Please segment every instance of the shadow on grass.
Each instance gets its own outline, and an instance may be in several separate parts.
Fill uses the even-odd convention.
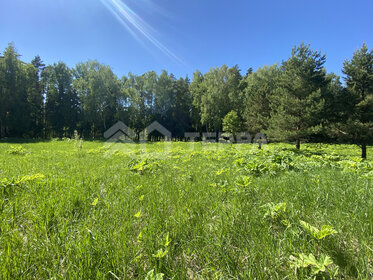
[[[330,242],[327,243],[326,248],[328,253],[334,261],[336,265],[338,265],[341,269],[344,272],[349,276],[354,278],[355,279],[359,277],[359,275],[356,264],[355,265],[356,260],[350,253],[340,246],[338,244],[336,240],[332,240],[334,241],[329,240]],[[362,276],[361,274],[360,277]]]
[[[50,139],[32,139],[14,138],[0,138],[0,143],[20,144],[35,143],[41,143],[50,142],[52,140]]]
[[[0,138],[0,143],[19,144],[38,143],[58,142],[63,142],[67,140],[62,138],[58,139],[56,138],[52,139],[38,138]],[[103,139],[82,139],[85,141],[90,141],[101,142],[103,143],[107,140]]]

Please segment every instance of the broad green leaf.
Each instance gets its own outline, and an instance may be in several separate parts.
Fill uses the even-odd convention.
[[[142,217],[141,216],[141,210],[137,212],[134,216],[136,218]]]
[[[330,225],[323,225],[320,231],[316,233],[316,239],[320,240],[329,235],[333,234],[338,233],[337,231],[333,229]]]
[[[331,258],[327,255],[322,255],[321,259],[322,258],[323,260],[322,261],[324,266],[327,266],[333,264],[333,262]]]
[[[142,232],[140,232],[137,238],[137,242],[140,243],[142,242]]]
[[[91,205],[94,206],[96,206],[98,202],[98,198],[96,198],[92,203]]]
[[[157,251],[157,254],[153,254],[154,257],[158,258],[162,258],[166,255],[168,251],[167,250],[163,251],[164,250],[160,249]]]
[[[171,239],[169,239],[169,234],[168,232],[166,236],[165,247],[168,247],[171,241]]]
[[[290,256],[291,267],[296,268],[302,268],[311,267],[311,273],[312,275],[316,275],[321,272],[326,272],[328,266],[333,264],[333,262],[329,256],[325,255],[321,255],[319,260],[317,260],[315,256],[312,254],[307,255],[302,253],[300,253],[298,257]]]
[[[302,226],[306,229],[307,232],[315,238],[315,239],[320,240],[331,234],[338,233],[337,231],[333,229],[330,225],[323,225],[320,230],[313,226],[312,226],[306,222],[301,220],[300,222]]]
[[[268,203],[264,205],[260,207],[262,207],[268,210],[266,212],[264,215],[264,219],[265,218],[269,216],[272,218],[276,218],[280,216],[286,212],[286,208],[287,204],[285,203],[280,203],[276,204],[272,203]]]
[[[164,274],[160,273],[157,273],[157,275],[154,271],[154,269],[148,272],[146,277],[145,280],[163,280],[163,278]]]
[[[306,230],[310,234],[315,237],[315,235],[318,231],[318,229],[317,228],[312,226],[306,222],[301,220],[300,222],[301,224]]]

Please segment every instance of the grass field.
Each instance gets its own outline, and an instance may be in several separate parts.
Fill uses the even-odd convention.
[[[122,144],[120,150],[114,151],[100,142],[77,142],[73,140],[20,144],[0,143],[0,279],[63,279],[220,279],[311,279],[315,276],[321,279],[373,279],[373,147],[368,147],[368,160],[360,162],[360,147],[348,145],[303,144],[299,153],[286,143],[265,145],[261,151],[251,144],[233,145],[221,145],[197,142],[192,150],[190,143],[173,143],[167,155],[163,154],[163,143],[147,144],[145,153],[137,144]]]

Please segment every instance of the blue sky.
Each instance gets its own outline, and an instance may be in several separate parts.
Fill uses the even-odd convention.
[[[325,0],[304,1],[300,0],[266,1],[238,0],[72,0],[1,0],[0,5],[0,50],[4,50],[9,42],[14,42],[24,61],[30,61],[38,53],[46,64],[63,61],[72,68],[76,63],[92,59],[111,66],[114,72],[119,76],[129,73],[140,74],[150,70],[160,71],[165,69],[179,77],[187,74],[191,77],[196,68],[205,73],[210,68],[226,64],[230,66],[239,65],[243,75],[249,67],[256,68],[285,60],[289,57],[292,46],[299,44],[303,41],[311,44],[312,49],[319,50],[327,55],[326,69],[331,72],[341,75],[342,62],[366,41],[369,48],[373,48],[373,1]]]

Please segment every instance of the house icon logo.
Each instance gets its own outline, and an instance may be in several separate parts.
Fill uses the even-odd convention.
[[[170,131],[168,130],[158,122],[156,121],[155,121],[152,123],[143,130],[140,134],[140,148],[142,151],[146,151],[146,147],[147,139],[150,134],[154,132],[158,132],[158,133],[163,139],[163,152],[159,154],[158,152],[158,156],[163,156],[167,154],[171,151],[171,143],[172,135]]]
[[[148,139],[151,134],[155,132],[162,138],[163,148],[163,153],[157,153],[158,156],[161,156],[171,151],[171,140],[172,136],[171,132],[164,127],[159,122],[155,121],[145,128],[139,135],[139,145],[135,145],[136,133],[130,128],[121,121],[119,121],[103,133],[106,139],[105,146],[111,154],[118,151],[129,154],[135,154],[135,150],[140,148],[140,152],[145,153],[147,152],[147,147]]]
[[[133,154],[135,149],[135,145],[131,145],[134,143],[135,135],[134,131],[119,120],[117,123],[116,123],[106,131],[104,133],[104,137],[107,139],[104,145],[108,150],[106,154],[108,155],[112,154],[116,152],[120,152],[128,154]],[[128,143],[129,145],[124,145]]]
[[[132,129],[127,126],[123,123],[123,122],[119,121],[111,127],[106,131],[104,133],[104,137],[109,140],[106,141],[109,142],[113,142],[115,143],[119,141],[126,143],[128,142],[133,143],[133,139],[135,138],[135,134]]]

